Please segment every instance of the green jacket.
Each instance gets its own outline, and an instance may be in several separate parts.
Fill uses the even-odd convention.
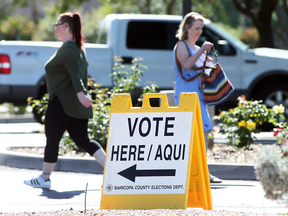
[[[58,96],[59,99],[66,114],[74,118],[83,119],[93,118],[93,110],[92,106],[85,108],[80,102],[77,96],[77,92],[84,91],[87,96],[91,98],[87,91],[87,81],[88,77],[87,73],[88,61],[87,61],[85,49],[79,50],[75,42],[69,41],[64,43],[46,63],[45,65],[47,86],[47,90],[49,94],[49,98],[51,101],[54,96]]]

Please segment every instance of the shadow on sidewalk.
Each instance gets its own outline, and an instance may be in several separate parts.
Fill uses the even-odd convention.
[[[86,192],[85,191],[85,190],[66,191],[61,192],[55,191],[57,190],[46,189],[42,189],[42,194],[39,196],[47,197],[49,199],[70,199],[76,196],[78,196]],[[87,190],[87,192],[92,191],[100,191],[100,189],[89,189],[91,190]]]

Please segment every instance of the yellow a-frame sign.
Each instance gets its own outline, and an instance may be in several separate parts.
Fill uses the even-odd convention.
[[[107,146],[106,152],[107,152],[104,170],[102,192],[100,209],[158,209],[162,208],[173,209],[200,208],[207,210],[212,210],[212,203],[208,170],[200,105],[197,93],[181,93],[178,107],[175,106],[169,107],[166,94],[144,94],[142,107],[132,107],[131,99],[129,94],[119,94],[113,95],[111,108]],[[160,98],[161,102],[160,107],[150,107],[149,98]]]

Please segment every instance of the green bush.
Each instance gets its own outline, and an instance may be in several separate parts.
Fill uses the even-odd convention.
[[[0,112],[5,113],[7,113],[15,115],[21,115],[26,113],[27,111],[27,107],[26,105],[22,105],[18,106],[11,103],[5,103],[0,105],[0,108],[2,108]]]
[[[259,35],[257,29],[254,27],[249,27],[247,28],[246,28],[244,32],[240,38],[240,40],[246,44],[247,44],[252,48],[258,47],[259,45]]]
[[[1,29],[2,39],[5,40],[31,40],[34,32],[35,32],[36,28],[35,24],[32,22],[28,16],[22,16],[17,15],[9,17],[6,21],[5,21],[1,23]]]
[[[9,112],[10,114],[21,115],[26,113],[26,108],[25,104],[24,106],[16,106],[12,104],[9,104]]]

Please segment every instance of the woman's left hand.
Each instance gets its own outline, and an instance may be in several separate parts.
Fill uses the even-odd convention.
[[[83,91],[80,92],[79,93],[78,91],[77,96],[80,102],[83,106],[87,108],[90,107],[92,102],[91,99],[86,96]]]

